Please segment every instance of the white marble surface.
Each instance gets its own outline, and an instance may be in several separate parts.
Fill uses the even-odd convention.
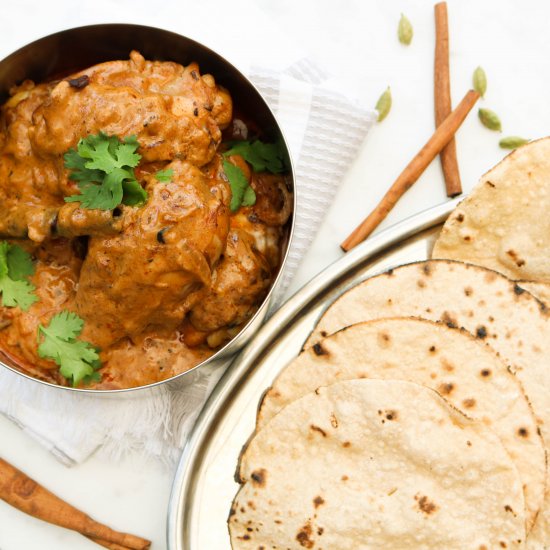
[[[373,105],[385,86],[391,85],[395,104],[388,118],[370,134],[348,174],[326,219],[290,290],[297,290],[319,271],[342,255],[338,244],[378,201],[389,185],[433,131],[433,3],[426,0],[301,0],[259,0],[253,4],[269,16],[262,20],[242,2],[188,1],[97,0],[85,3],[21,0],[3,3],[0,58],[33,39],[64,28],[98,22],[136,22],[167,28],[203,40],[235,61],[243,59],[255,48],[248,29],[255,25],[280,26],[282,42],[288,34],[336,76],[346,81],[351,91]],[[532,139],[549,134],[550,44],[550,3],[544,0],[518,2],[510,0],[450,0],[452,95],[456,104],[470,85],[472,72],[480,63],[487,72],[489,85],[484,105],[500,113],[505,135],[519,134]],[[72,503],[115,528],[140,534],[153,540],[153,548],[165,549],[165,521],[172,474],[160,465],[133,455],[118,463],[105,463],[93,457],[82,465],[68,470],[6,419],[0,417],[0,455]],[[0,502],[0,550],[51,550],[99,548],[80,536],[32,519]],[[467,191],[483,173],[506,154],[497,147],[499,135],[482,127],[473,112],[457,135],[458,153],[464,187]],[[381,228],[445,200],[441,170],[437,160],[392,212]],[[412,46],[405,48],[396,41],[396,28],[401,11],[411,19],[415,32]],[[277,55],[277,43],[272,48],[274,60]]]

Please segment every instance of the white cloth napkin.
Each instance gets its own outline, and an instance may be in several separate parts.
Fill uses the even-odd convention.
[[[97,451],[112,461],[129,451],[140,451],[171,464],[176,460],[187,435],[206,398],[226,367],[227,363],[200,369],[193,374],[192,384],[177,381],[149,390],[131,392],[129,398],[103,398],[87,394],[74,394],[28,380],[6,369],[0,369],[0,412],[12,420],[67,465],[78,464]],[[375,113],[337,91],[338,85],[306,57],[283,68],[249,65],[246,71],[274,111],[290,146],[296,171],[298,203],[295,234],[284,273],[281,288],[274,301],[276,305],[280,304],[290,281],[314,236],[345,172],[353,161],[368,130],[375,121]]]

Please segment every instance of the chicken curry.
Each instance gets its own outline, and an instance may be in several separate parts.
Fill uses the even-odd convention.
[[[0,112],[0,236],[3,247],[0,256],[0,350],[21,370],[37,378],[57,384],[100,389],[129,388],[153,383],[186,371],[207,358],[240,331],[261,304],[277,274],[285,244],[285,228],[292,213],[293,197],[281,144],[267,142],[253,122],[235,114],[230,94],[194,63],[185,67],[173,62],[147,61],[137,52],[132,52],[129,60],[102,63],[56,81],[39,84],[27,81],[15,88]],[[13,295],[15,289],[27,293],[25,299]]]

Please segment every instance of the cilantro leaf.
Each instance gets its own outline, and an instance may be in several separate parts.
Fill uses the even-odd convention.
[[[242,141],[232,142],[230,149],[225,152],[223,156],[239,155],[243,157],[252,167],[255,172],[259,172],[268,171],[274,173],[280,173],[286,171],[288,163],[285,148],[281,139],[275,143],[265,143],[259,140],[252,141]]]
[[[123,180],[122,183],[123,194],[122,203],[129,206],[139,206],[145,203],[148,197],[147,192],[134,178],[130,180]]]
[[[64,155],[65,167],[72,170],[68,178],[75,181],[80,181],[101,183],[104,175],[100,170],[90,170],[85,167],[86,159],[80,156],[78,152],[74,149],[71,149]]]
[[[76,339],[81,333],[85,322],[73,312],[63,311],[53,316],[47,328],[39,324],[38,333],[39,344],[38,349],[38,355],[42,358],[50,359],[56,362],[60,368],[60,373],[72,383],[73,387],[77,385],[82,381],[89,382],[97,379],[99,373],[95,372],[101,367],[98,349],[88,342]]]
[[[26,280],[28,277],[33,275],[35,271],[34,265],[30,254],[18,245],[10,245],[7,251],[7,257],[8,273],[11,279],[16,280]]]
[[[77,150],[71,149],[64,155],[65,167],[71,170],[70,179],[77,181],[80,195],[73,195],[65,198],[65,202],[81,202],[83,208],[110,210],[122,203],[133,206],[142,205],[147,199],[147,193],[136,180],[133,168],[139,164],[141,156],[136,152],[139,146],[136,136],[131,136],[121,142],[117,136],[108,136],[102,132],[95,135],[90,135],[80,140],[77,146]]]
[[[159,182],[164,183],[168,183],[170,182],[172,177],[173,177],[174,172],[171,168],[166,170],[159,170],[155,175],[155,177]]]
[[[0,291],[2,294],[2,305],[5,307],[19,307],[24,311],[28,310],[39,298],[33,292],[36,287],[25,279],[34,273],[34,267],[28,253],[18,246],[9,244],[6,240],[0,243]]]
[[[256,202],[256,195],[254,189],[249,185],[245,190],[242,201],[242,206],[253,206]]]
[[[229,181],[232,194],[230,205],[230,209],[234,212],[237,211],[242,204],[244,199],[246,190],[250,187],[247,178],[241,169],[225,159],[223,161],[223,169]]]
[[[226,159],[233,155],[238,155],[242,157],[251,165],[254,172],[261,172],[268,171],[275,174],[284,172],[288,169],[290,162],[284,143],[281,138],[275,143],[266,143],[257,139],[252,141],[235,141],[230,143],[230,148],[223,153],[223,167],[230,184],[232,195],[230,207],[233,212],[241,206],[253,206],[256,202],[256,195],[253,188],[249,185],[244,174],[241,169],[229,163]]]

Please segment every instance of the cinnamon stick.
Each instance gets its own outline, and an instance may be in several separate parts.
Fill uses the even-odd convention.
[[[22,511],[37,518],[62,527],[76,531],[91,539],[98,539],[106,544],[111,543],[120,547],[135,550],[146,550],[150,548],[150,541],[133,535],[115,531],[104,525],[99,523],[50,492],[7,462],[0,458],[0,498],[9,504]],[[117,548],[115,545],[109,548]]]
[[[379,203],[371,213],[346,239],[340,246],[344,251],[348,251],[368,237],[385,218],[404,193],[415,183],[426,168],[452,138],[480,96],[475,90],[469,90],[457,107],[442,123],[436,130],[432,136],[420,151],[410,162],[398,177]]]
[[[436,38],[435,45],[434,74],[434,91],[435,123],[438,127],[452,111],[450,84],[449,49],[449,40],[447,6],[446,2],[440,2],[434,6],[435,24],[435,34]],[[446,188],[447,196],[453,197],[462,193],[461,179],[458,166],[455,140],[453,137],[440,153],[440,157]]]

